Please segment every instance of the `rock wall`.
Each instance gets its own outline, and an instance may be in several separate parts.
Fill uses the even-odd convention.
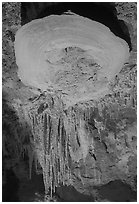
[[[88,136],[88,140],[93,143],[85,154],[85,158],[78,161],[76,154],[70,166],[72,174],[72,181],[75,188],[81,193],[86,194],[93,195],[97,201],[99,200],[102,194],[101,187],[103,187],[110,182],[117,180],[130,185],[132,189],[136,191],[136,174],[137,164],[136,160],[137,154],[136,150],[137,140],[137,135],[136,131],[137,127],[136,118],[137,99],[136,84],[137,79],[136,68],[136,39],[137,35],[136,30],[137,29],[136,22],[136,3],[126,3],[115,3],[118,18],[123,20],[127,25],[131,37],[132,49],[129,60],[123,67],[121,71],[110,85],[111,93],[101,100],[96,102],[90,101],[86,103],[80,103],[70,109],[65,110],[67,115],[76,112],[77,109],[81,114],[83,116],[88,114],[88,119],[84,121],[84,128],[83,132],[86,132]],[[20,179],[25,176],[27,179],[29,168],[19,168],[23,170],[18,172],[19,167],[25,167],[27,165],[22,156],[24,153],[28,158],[29,162],[31,168],[33,158],[31,142],[32,136],[30,123],[26,119],[26,115],[27,109],[33,101],[38,101],[39,113],[43,112],[45,108],[40,103],[43,96],[39,96],[37,92],[30,87],[26,87],[18,78],[16,73],[17,69],[15,62],[14,52],[13,48],[14,34],[21,25],[20,10],[20,3],[3,3],[3,150],[4,174],[3,178],[5,178],[5,169],[13,168]]]

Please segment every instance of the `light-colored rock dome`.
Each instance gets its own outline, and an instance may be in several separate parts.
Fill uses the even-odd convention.
[[[52,15],[44,18],[35,20],[23,26],[16,34],[15,47],[16,62],[19,68],[18,73],[19,77],[25,85],[35,87],[45,91],[49,89],[62,92],[63,94],[63,100],[67,106],[72,105],[78,102],[102,97],[109,92],[108,85],[109,81],[113,79],[118,72],[119,72],[129,56],[129,48],[126,42],[112,33],[109,28],[99,23],[77,15]]]

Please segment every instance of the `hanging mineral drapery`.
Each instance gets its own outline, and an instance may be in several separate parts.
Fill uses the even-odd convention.
[[[26,107],[28,110],[28,120],[31,125],[32,129],[33,137],[32,145],[34,146],[35,155],[42,168],[45,187],[46,193],[51,187],[51,194],[53,189],[54,192],[56,187],[60,184],[67,184],[70,180],[69,158],[68,145],[69,144],[68,139],[68,133],[66,133],[63,122],[63,117],[64,119],[62,108],[62,103],[60,99],[56,98],[56,96],[49,95],[40,97],[39,100],[37,100],[28,107]]]
[[[34,154],[30,152],[29,159],[30,157],[30,175],[31,171],[33,159],[41,165],[43,173],[43,177],[45,186],[46,194],[51,188],[51,196],[55,188],[61,184],[66,185],[72,185],[71,168],[71,162],[78,162],[81,160],[85,161],[87,155],[91,146],[94,150],[93,138],[90,139],[89,133],[85,129],[85,124],[88,120],[89,110],[83,110],[76,106],[68,109],[65,112],[62,100],[55,95],[52,95],[45,93],[33,102],[26,106],[26,119],[31,126],[32,130],[33,140],[31,140],[32,147]]]

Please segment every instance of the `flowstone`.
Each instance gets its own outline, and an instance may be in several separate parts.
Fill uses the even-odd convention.
[[[15,48],[16,62],[19,68],[18,73],[19,77],[25,85],[41,89],[43,91],[51,90],[53,92],[57,92],[62,93],[62,99],[66,105],[66,108],[82,101],[92,100],[97,100],[103,97],[110,92],[109,87],[109,83],[121,69],[123,65],[127,62],[129,55],[129,48],[126,42],[112,33],[108,27],[100,23],[75,14],[64,14],[62,15],[53,15],[40,19],[35,20],[21,27],[16,34],[15,43]]]

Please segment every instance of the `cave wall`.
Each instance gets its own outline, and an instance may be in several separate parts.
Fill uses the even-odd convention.
[[[136,19],[136,3],[112,3],[110,6],[116,18],[116,15],[122,21],[113,28],[117,31],[117,26],[120,27],[118,30],[120,37],[123,37],[129,44],[131,51],[129,62],[124,67],[111,85],[112,94],[107,96],[96,104],[91,102],[87,105],[97,107],[90,110],[90,120],[87,124],[89,123],[94,132],[95,142],[96,147],[95,158],[89,154],[86,160],[86,168],[87,176],[84,175],[84,166],[81,161],[79,167],[82,173],[78,178],[79,172],[74,163],[72,167],[73,169],[74,186],[79,192],[92,195],[96,194],[96,190],[92,188],[93,179],[90,170],[90,163],[95,160],[102,173],[102,181],[101,185],[104,185],[111,181],[118,179],[130,185],[136,191],[136,141],[137,137],[136,132],[136,110],[137,106],[136,91],[136,43],[137,34]],[[17,67],[15,63],[14,49],[13,48],[14,36],[16,32],[20,27],[22,25],[37,17],[44,17],[41,15],[46,15],[47,10],[49,15],[52,9],[57,7],[57,3],[51,7],[51,3],[47,4],[46,9],[43,3],[36,6],[35,7],[39,7],[39,12],[37,14],[33,3],[24,3],[28,5],[23,8],[23,14],[21,11],[23,5],[19,3],[3,3],[3,163],[4,172],[3,183],[5,183],[5,169],[13,168],[18,178],[24,177],[28,178],[29,169],[27,161],[31,151],[30,144],[29,135],[31,135],[29,126],[26,122],[24,110],[29,101],[38,96],[31,89],[23,85],[22,83],[18,78],[16,73]],[[57,12],[63,12],[63,7],[59,4]],[[23,152],[28,157],[25,161],[22,156]],[[78,108],[85,109],[84,104],[80,104]],[[68,7],[76,14],[76,10],[72,10],[73,6],[72,5]],[[102,21],[105,13],[104,12],[100,19]],[[82,7],[80,10],[80,14],[82,14]],[[99,8],[99,3],[95,5]],[[17,146],[17,151],[15,150],[15,146]],[[21,157],[18,157],[20,151]],[[111,22],[108,21],[110,27]],[[125,29],[121,29],[124,25]],[[98,178],[100,173],[99,171],[98,171]],[[82,182],[78,182],[81,178]],[[96,122],[94,126],[94,121]]]

